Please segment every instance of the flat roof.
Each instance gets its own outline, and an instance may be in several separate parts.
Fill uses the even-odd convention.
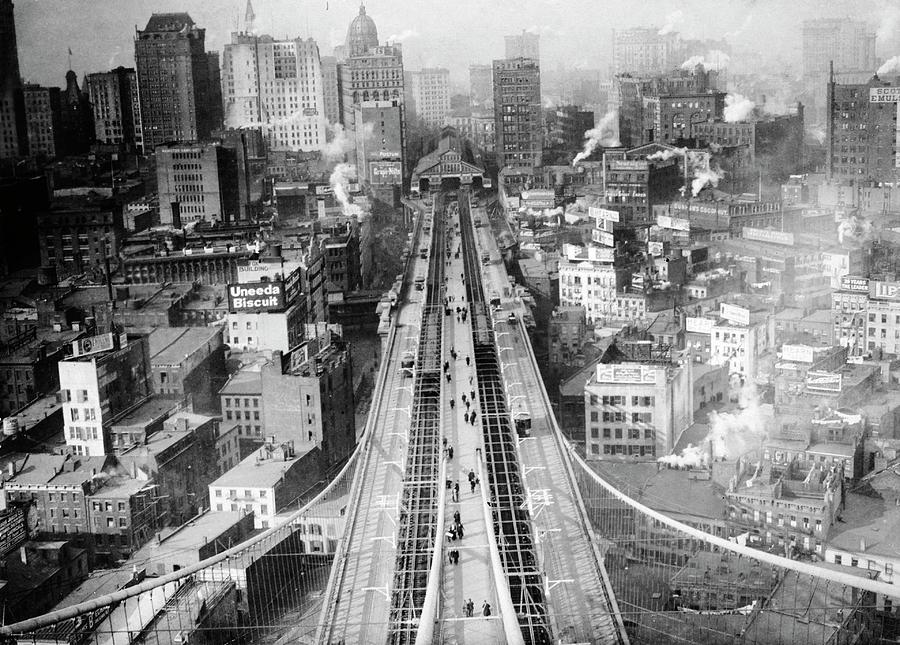
[[[306,453],[296,452],[295,457],[287,461],[270,457],[257,461],[267,448],[262,446],[210,484],[211,487],[220,488],[228,487],[241,488],[271,488],[280,480],[283,474],[297,464]]]
[[[130,411],[114,420],[111,427],[126,427],[145,426],[163,417],[166,417],[175,408],[180,404],[179,400],[154,395],[138,406]]]
[[[213,541],[239,522],[247,513],[230,511],[214,512],[207,511],[203,515],[193,518],[180,527],[163,529],[160,535],[161,541],[151,540],[133,555],[132,561],[139,566],[150,560],[159,560],[165,558],[167,554],[175,554],[196,551],[208,542]]]
[[[220,391],[219,395],[261,395],[262,391],[262,383],[261,372],[258,370],[250,370],[242,369],[232,375]]]
[[[139,479],[133,479],[121,476],[117,476],[105,481],[103,485],[94,495],[99,498],[129,498],[140,491],[151,483],[149,480]]]
[[[221,335],[221,327],[158,327],[153,330],[148,337],[151,365],[155,367],[160,366],[178,365],[192,354],[198,351],[202,351],[207,344],[213,342],[217,335]]]

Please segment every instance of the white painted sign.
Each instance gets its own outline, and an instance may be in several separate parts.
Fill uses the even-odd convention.
[[[759,241],[789,246],[793,246],[795,242],[793,233],[788,232],[784,232],[766,229],[743,227],[742,232],[742,237],[747,240]]]
[[[595,219],[601,219],[616,222],[620,222],[620,217],[617,211],[610,210],[597,207],[589,207],[589,216]]]
[[[794,345],[784,344],[781,351],[783,360],[787,361],[808,363],[812,363],[814,359],[814,348],[806,345]]]
[[[712,333],[715,322],[713,319],[701,317],[687,317],[685,321],[685,328],[687,332],[700,333],[708,335]]]
[[[900,102],[900,87],[881,87],[877,88],[870,88],[869,93],[869,99],[871,103],[893,103]]]
[[[737,324],[746,325],[750,325],[750,313],[748,309],[726,303],[721,303],[720,308],[720,313],[721,317],[729,321]]]
[[[598,383],[607,383],[626,384],[630,383],[637,384],[641,383],[648,384],[654,384],[656,380],[655,368],[646,365],[624,364],[611,365],[605,364],[597,365],[597,379]]]
[[[614,247],[615,245],[614,236],[610,233],[597,229],[593,229],[592,234],[592,240],[597,243],[602,244],[608,247]]]
[[[682,231],[686,232],[690,232],[690,224],[689,220],[665,215],[657,215],[657,225],[662,228]]]

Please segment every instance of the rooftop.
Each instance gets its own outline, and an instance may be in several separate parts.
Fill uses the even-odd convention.
[[[268,451],[273,448],[265,444],[210,484],[211,487],[218,488],[230,487],[239,488],[247,487],[254,488],[273,488],[279,481],[285,472],[294,466],[305,453],[295,453],[294,457],[287,460],[268,455]]]
[[[262,384],[261,373],[259,370],[241,369],[230,377],[228,381],[219,392],[220,395],[261,395],[262,391]]]
[[[210,350],[218,335],[221,339],[221,327],[156,327],[149,336],[149,348],[152,367],[178,365],[196,351]]]
[[[139,427],[144,428],[160,420],[168,417],[170,413],[180,405],[179,400],[166,398],[159,396],[151,396],[136,407],[115,419],[112,424],[113,426],[124,427]]]
[[[182,526],[163,529],[160,535],[160,541],[152,540],[135,553],[132,559],[139,567],[149,560],[158,560],[188,552],[195,552],[208,542],[216,539],[244,518],[245,512],[222,511],[224,512],[207,512],[192,519]]]

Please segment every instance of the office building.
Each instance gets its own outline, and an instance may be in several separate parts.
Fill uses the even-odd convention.
[[[126,150],[143,151],[140,100],[137,83],[137,72],[132,68],[119,67],[108,72],[89,74],[86,81],[86,89],[93,112],[95,137],[97,142],[102,144],[124,146]]]
[[[613,31],[613,74],[639,75],[664,73],[676,68],[682,63],[682,49],[678,34],[673,32],[662,34],[656,28],[634,28]]]
[[[218,412],[219,399],[218,393],[227,378],[222,328],[217,327],[156,327],[148,336],[153,392],[159,395],[190,400],[196,411]]]
[[[585,386],[584,395],[587,456],[594,459],[626,458],[633,461],[642,458],[653,459],[671,453],[679,434],[693,423],[691,361],[675,362],[670,346],[653,344],[649,341],[626,342],[610,345]]]
[[[357,177],[375,188],[388,188],[402,185],[404,156],[404,120],[403,108],[395,101],[365,101],[356,106],[354,120],[360,127],[356,137],[356,153]]]
[[[87,92],[82,90],[78,84],[77,76],[74,71],[70,70],[66,74],[66,87],[60,94],[61,117],[60,122],[59,151],[61,155],[75,155],[87,153],[94,140],[94,120]]]
[[[341,121],[339,74],[337,58],[333,56],[324,56],[320,58],[320,65],[322,73],[323,97],[324,113],[327,124],[332,125],[342,122]]]
[[[22,100],[14,11],[13,0],[0,0],[0,160],[13,159],[26,154],[27,148],[24,107]]]
[[[494,97],[493,92],[493,70],[492,65],[488,65],[475,64],[469,66],[469,97],[470,103],[473,108],[480,108],[488,110],[492,110]]]
[[[858,185],[870,182],[888,183],[900,181],[900,160],[896,132],[900,95],[897,88],[899,76],[890,81],[873,76],[866,82],[858,84],[837,84],[832,74],[827,83],[826,106],[826,175],[828,179]]]
[[[145,149],[149,152],[159,145],[173,141],[195,141],[208,138],[216,125],[215,114],[222,109],[212,104],[215,94],[209,89],[218,79],[209,79],[210,63],[205,50],[205,29],[199,28],[187,13],[159,13],[151,16],[144,30],[137,30],[135,40],[135,57],[140,95],[141,117]]]
[[[31,84],[25,84],[21,91],[24,106],[26,134],[28,155],[41,156],[52,159],[57,156],[58,148],[61,144],[61,112],[60,89]]]
[[[529,58],[540,62],[540,47],[539,49],[540,38],[539,34],[523,30],[521,34],[505,36],[505,59],[525,58]]]
[[[844,18],[820,18],[802,21],[802,75],[807,78],[817,78],[820,82],[826,79],[832,62],[836,73],[856,72],[874,73],[878,63],[876,59],[876,34],[874,29],[863,21]]]
[[[651,222],[655,206],[667,203],[678,196],[678,191],[683,185],[681,158],[676,155],[650,159],[658,153],[667,151],[671,152],[671,148],[656,143],[628,150],[610,149],[603,152],[603,175],[602,179],[603,207],[619,213],[619,222],[624,225],[647,224]]]
[[[123,233],[122,206],[115,200],[94,194],[57,198],[48,210],[39,212],[37,217],[41,264],[45,267],[55,267],[60,278],[78,274],[90,274],[97,278],[104,276],[106,271],[106,260],[117,257]]]
[[[192,222],[233,223],[247,219],[249,215],[246,174],[246,160],[237,148],[215,143],[175,143],[161,146],[157,150],[157,177],[159,201],[159,224],[180,228]]]
[[[773,348],[770,314],[763,312],[751,312],[745,308],[722,303],[721,308],[722,318],[714,325],[710,334],[710,363],[714,365],[728,365],[730,374],[738,377],[742,383],[755,381],[759,373],[763,355]]]
[[[425,68],[417,72],[410,72],[411,87],[409,89],[413,104],[410,108],[410,112],[420,119],[429,127],[439,127],[446,125],[450,112],[450,79],[449,70],[445,68]]]
[[[595,122],[595,116],[593,110],[581,110],[578,106],[570,105],[558,106],[553,115],[550,130],[550,142],[552,146],[562,148],[566,150],[581,150],[584,144],[586,132],[594,128]]]
[[[535,59],[518,58],[493,61],[493,80],[496,150],[498,166],[529,171],[541,165],[543,145],[543,127],[540,78],[540,67]]]
[[[270,150],[314,151],[322,148],[326,140],[326,125],[325,90],[318,46],[313,39],[278,40],[266,35],[259,36],[242,32],[234,32],[230,43],[225,46],[223,60],[223,96],[227,126],[231,128],[262,127]]]
[[[110,448],[108,430],[117,415],[151,394],[149,346],[144,336],[109,333],[75,341],[73,345],[73,356],[59,362],[60,397],[63,404],[65,441],[76,455],[99,456],[107,454]]]

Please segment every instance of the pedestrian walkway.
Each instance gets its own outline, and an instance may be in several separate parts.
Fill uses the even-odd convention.
[[[452,277],[448,280],[446,294],[451,313],[445,317],[443,361],[449,362],[450,381],[444,385],[443,432],[448,446],[453,448],[453,457],[447,461],[447,477],[452,486],[459,485],[458,502],[454,501],[453,487],[447,491],[445,513],[444,558],[442,574],[440,643],[506,643],[492,573],[486,522],[480,488],[471,491],[468,475],[470,470],[476,471],[476,451],[481,445],[481,428],[477,401],[472,401],[471,395],[476,389],[474,361],[466,362],[473,357],[470,317],[456,313],[457,307],[468,309],[465,300],[465,283],[453,277],[463,272],[463,260],[455,255],[460,243],[458,231],[449,236],[449,259],[445,251],[446,274]],[[463,527],[464,538],[449,542],[446,533],[454,525],[454,515],[457,511]],[[491,616],[485,618],[482,608],[485,601],[491,605]],[[470,598],[474,607],[473,615],[468,617],[465,607]],[[458,564],[451,563],[449,554],[458,550]],[[477,412],[474,426],[469,419],[472,412]],[[457,231],[454,221],[447,230]],[[456,359],[450,354],[455,351]]]

